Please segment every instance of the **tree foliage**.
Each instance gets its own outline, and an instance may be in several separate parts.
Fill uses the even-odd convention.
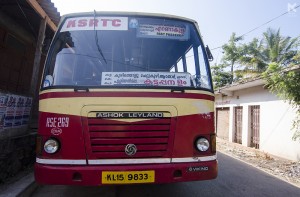
[[[263,78],[267,81],[266,85],[269,89],[272,92],[276,94],[280,97],[288,101],[296,110],[296,117],[293,121],[294,137],[293,135],[293,140],[300,139],[300,83],[300,70],[287,69],[277,63],[271,63],[266,71],[266,72],[263,73]]]
[[[227,65],[227,72],[230,72],[231,76],[230,84],[242,78],[254,77],[259,75],[267,69],[269,64],[274,62],[284,66],[288,66],[292,63],[295,63],[294,57],[296,56],[298,51],[296,49],[299,44],[299,37],[295,38],[285,37],[280,34],[280,29],[276,30],[269,28],[263,34],[261,39],[255,38],[251,41],[242,45],[239,43],[242,39],[241,37],[237,37],[235,33],[232,33],[228,42],[222,46],[223,52],[224,54],[222,60],[221,65]],[[222,69],[226,71],[226,68]]]
[[[240,79],[261,75],[267,81],[266,85],[271,91],[289,102],[297,111],[297,116],[293,123],[293,128],[295,131],[293,139],[300,139],[300,70],[294,70],[290,68],[294,65],[300,65],[300,53],[298,49],[300,45],[300,36],[295,38],[285,37],[280,34],[280,29],[276,30],[269,28],[263,34],[261,39],[255,38],[250,42],[242,45],[238,43],[243,39],[241,37],[237,37],[235,33],[232,34],[227,44],[223,45],[222,47],[224,54],[222,61],[219,65],[215,65],[212,69],[214,84],[216,88],[224,86]],[[234,68],[240,68],[235,70]]]
[[[263,78],[267,81],[266,85],[270,90],[272,92],[276,94],[280,97],[286,100],[295,108],[296,112],[296,117],[293,121],[293,125],[294,133],[293,138],[294,140],[298,139],[300,140],[300,79],[300,71],[297,69],[293,69],[293,66],[300,63],[300,54],[297,48],[299,45],[299,37],[295,38],[287,37],[282,37],[279,29],[276,33],[274,30],[269,29],[264,33],[264,37],[266,44],[267,48],[265,50],[266,56],[269,62],[267,70],[262,74]]]
[[[251,42],[243,45],[242,47],[243,55],[239,58],[239,62],[243,65],[245,66],[243,71],[244,75],[251,74],[255,76],[256,75],[266,70],[268,65],[266,56],[264,52],[265,48],[263,44],[263,40],[260,40],[256,38],[254,38]]]
[[[228,64],[230,67],[231,68],[230,71],[231,76],[230,83],[233,83],[234,75],[234,66],[242,55],[241,47],[237,44],[241,39],[242,41],[242,37],[237,37],[235,33],[232,33],[232,34],[228,42],[228,43],[223,45],[222,48],[224,50],[224,54],[223,58],[224,64]]]
[[[269,63],[276,62],[285,66],[291,63],[292,58],[297,54],[297,50],[295,50],[295,48],[298,44],[298,38],[284,37],[280,35],[280,28],[276,31],[272,29],[269,28],[266,32],[263,33],[263,39],[265,43],[265,48],[264,52],[267,58],[267,62]]]
[[[228,72],[227,72],[223,69],[227,67],[227,65],[221,64],[220,65],[216,65],[211,67],[213,80],[214,82],[214,89],[222,87],[228,84],[230,84],[232,77],[232,75]]]

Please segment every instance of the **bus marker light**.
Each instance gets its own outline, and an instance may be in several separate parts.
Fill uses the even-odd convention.
[[[212,153],[216,153],[216,135],[214,134],[211,135],[211,141],[210,139],[211,143],[211,149]]]

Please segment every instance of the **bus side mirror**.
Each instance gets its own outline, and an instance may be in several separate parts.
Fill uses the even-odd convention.
[[[211,61],[215,60],[214,59],[212,54],[207,44],[206,47],[205,47],[208,60]]]

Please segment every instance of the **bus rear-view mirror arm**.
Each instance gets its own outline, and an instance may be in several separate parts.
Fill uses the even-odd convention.
[[[208,60],[211,61],[215,60],[214,59],[214,58],[207,44],[206,47],[205,47]]]

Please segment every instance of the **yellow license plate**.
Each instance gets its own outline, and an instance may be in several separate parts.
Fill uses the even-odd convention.
[[[103,171],[102,174],[102,184],[123,184],[142,183],[153,183],[155,180],[155,172],[152,170],[148,171]]]

